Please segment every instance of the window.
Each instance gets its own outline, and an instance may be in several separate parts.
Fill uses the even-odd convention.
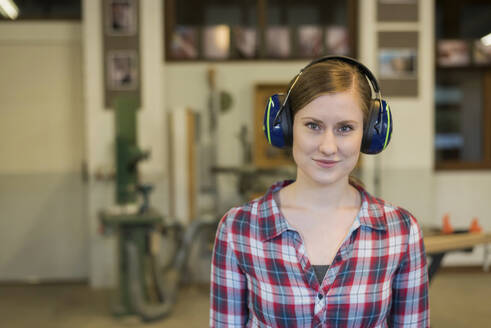
[[[491,169],[491,46],[480,39],[491,32],[491,2],[480,0],[436,0],[436,47],[437,51],[435,101],[435,169]]]

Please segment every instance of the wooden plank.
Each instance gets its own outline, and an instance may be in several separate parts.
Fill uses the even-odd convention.
[[[186,109],[187,127],[186,126],[187,133],[187,151],[188,173],[188,190],[189,212],[189,219],[192,220],[196,217],[196,194],[195,190],[196,188],[195,184],[196,178],[195,169],[196,171],[195,162],[195,118],[193,113],[191,109]]]
[[[355,0],[348,0],[347,17],[348,33],[349,41],[349,49],[350,53],[353,58],[358,58],[358,33],[359,11],[359,1]]]
[[[174,134],[173,117],[173,113],[169,112],[167,115],[167,145],[168,147],[167,154],[168,152],[167,161],[169,181],[168,185],[169,201],[169,215],[172,217],[176,217],[175,196],[175,171],[173,155],[174,155]]]
[[[384,48],[403,48],[418,49],[419,43],[419,35],[417,31],[382,31],[378,33],[378,45],[379,49]]]
[[[418,11],[418,2],[416,1],[413,3],[383,3],[380,1],[378,1],[377,8],[377,20],[380,22],[417,22],[419,18]]]
[[[443,235],[433,236],[429,236],[424,238],[425,249],[428,254],[441,252],[462,249],[475,246],[480,244],[491,243],[491,233],[458,233],[460,234]]]

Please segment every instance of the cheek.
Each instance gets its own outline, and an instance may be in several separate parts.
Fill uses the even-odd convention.
[[[315,137],[311,134],[307,133],[304,131],[298,131],[294,130],[293,139],[293,152],[297,152],[308,153],[314,151],[315,151],[318,142]]]
[[[362,140],[362,134],[360,133],[355,134],[357,135],[352,135],[351,137],[344,140],[343,139],[343,144],[342,149],[344,149],[345,154],[350,155],[357,155],[361,152],[360,151]]]

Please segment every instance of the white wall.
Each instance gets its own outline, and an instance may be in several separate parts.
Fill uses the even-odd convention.
[[[0,53],[1,73],[0,77],[1,107],[2,118],[0,122],[0,152],[2,156],[0,163],[0,173],[30,173],[79,171],[84,156],[83,119],[81,83],[81,44],[79,23],[50,23],[2,22],[0,26]]]
[[[0,247],[0,280],[6,281],[86,279],[88,274],[87,229],[85,214],[85,187],[81,175],[82,161],[85,155],[84,144],[80,23],[74,22],[1,22],[0,27],[0,61],[1,65],[0,84]]]

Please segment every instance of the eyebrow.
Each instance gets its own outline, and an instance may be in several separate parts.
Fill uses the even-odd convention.
[[[358,124],[358,122],[354,120],[343,120],[336,123],[336,124],[340,125],[345,124]],[[323,123],[323,121],[315,118],[313,117],[303,117],[300,119],[305,120],[311,120],[315,122],[316,123]]]

